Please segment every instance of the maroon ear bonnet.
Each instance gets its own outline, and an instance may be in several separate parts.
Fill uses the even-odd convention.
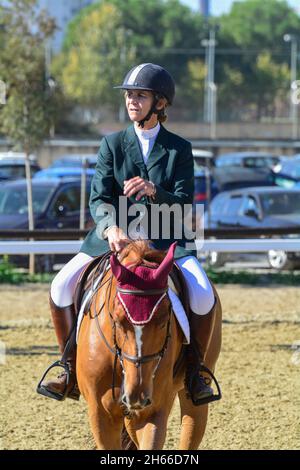
[[[167,288],[168,280],[168,276],[173,266],[174,260],[174,252],[177,244],[175,241],[170,247],[162,263],[155,269],[141,265],[130,268],[125,266],[120,263],[115,254],[111,255],[110,259],[110,263],[113,275],[116,276],[118,288],[133,290],[144,290],[146,295],[137,295],[118,292],[118,298],[123,306],[128,319],[132,324],[141,325],[148,323],[151,319],[161,301],[166,294],[147,295],[147,290]]]

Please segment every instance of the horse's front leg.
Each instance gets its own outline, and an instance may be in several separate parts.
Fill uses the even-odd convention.
[[[179,450],[197,450],[203,438],[205,431],[207,423],[208,413],[208,405],[194,406],[191,400],[186,397],[186,392],[183,388],[178,394],[180,403],[181,413],[181,428],[180,437]]]
[[[141,450],[159,450],[163,448],[165,442],[167,426],[168,417],[168,413],[164,411],[160,410],[154,414],[147,417],[143,423],[143,421],[137,422],[136,433],[138,444],[138,448]]]
[[[98,450],[121,450],[121,432],[123,425],[123,417],[120,415],[113,415],[108,413],[104,408],[101,403],[96,400],[88,403],[89,418],[92,431],[96,444]]]
[[[175,399],[175,394],[171,387],[166,387],[163,394],[164,400],[158,404],[152,412],[148,413],[143,417],[142,413],[139,420],[138,418],[135,423],[136,436],[138,443],[138,448],[141,450],[159,450],[163,449],[166,437],[168,419]]]

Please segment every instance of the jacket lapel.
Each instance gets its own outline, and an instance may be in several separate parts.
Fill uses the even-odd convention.
[[[148,158],[147,165],[147,169],[148,171],[154,166],[163,158],[166,156],[168,156],[168,152],[166,148],[167,142],[167,133],[163,126],[162,125],[155,141],[153,148]]]
[[[135,133],[133,125],[132,125],[127,128],[124,137],[124,149],[125,157],[131,161],[137,166],[139,167],[143,174],[146,172],[146,167],[143,158],[138,139]]]

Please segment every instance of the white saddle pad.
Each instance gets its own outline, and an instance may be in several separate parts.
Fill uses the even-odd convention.
[[[189,344],[190,342],[190,329],[189,322],[182,304],[179,298],[172,289],[168,288],[168,294],[172,304],[173,310],[173,311],[182,330],[185,338],[184,343],[185,344]]]

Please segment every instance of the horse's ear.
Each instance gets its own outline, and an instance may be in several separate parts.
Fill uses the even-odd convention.
[[[153,279],[157,279],[161,277],[162,279],[167,277],[169,274],[173,266],[174,260],[174,254],[177,244],[177,242],[173,242],[169,248],[165,258],[159,266],[155,271],[153,275]]]
[[[130,282],[134,282],[136,278],[136,276],[134,272],[130,271],[127,267],[120,263],[120,262],[115,254],[113,253],[110,257],[110,264],[112,272],[117,281],[122,283]]]

